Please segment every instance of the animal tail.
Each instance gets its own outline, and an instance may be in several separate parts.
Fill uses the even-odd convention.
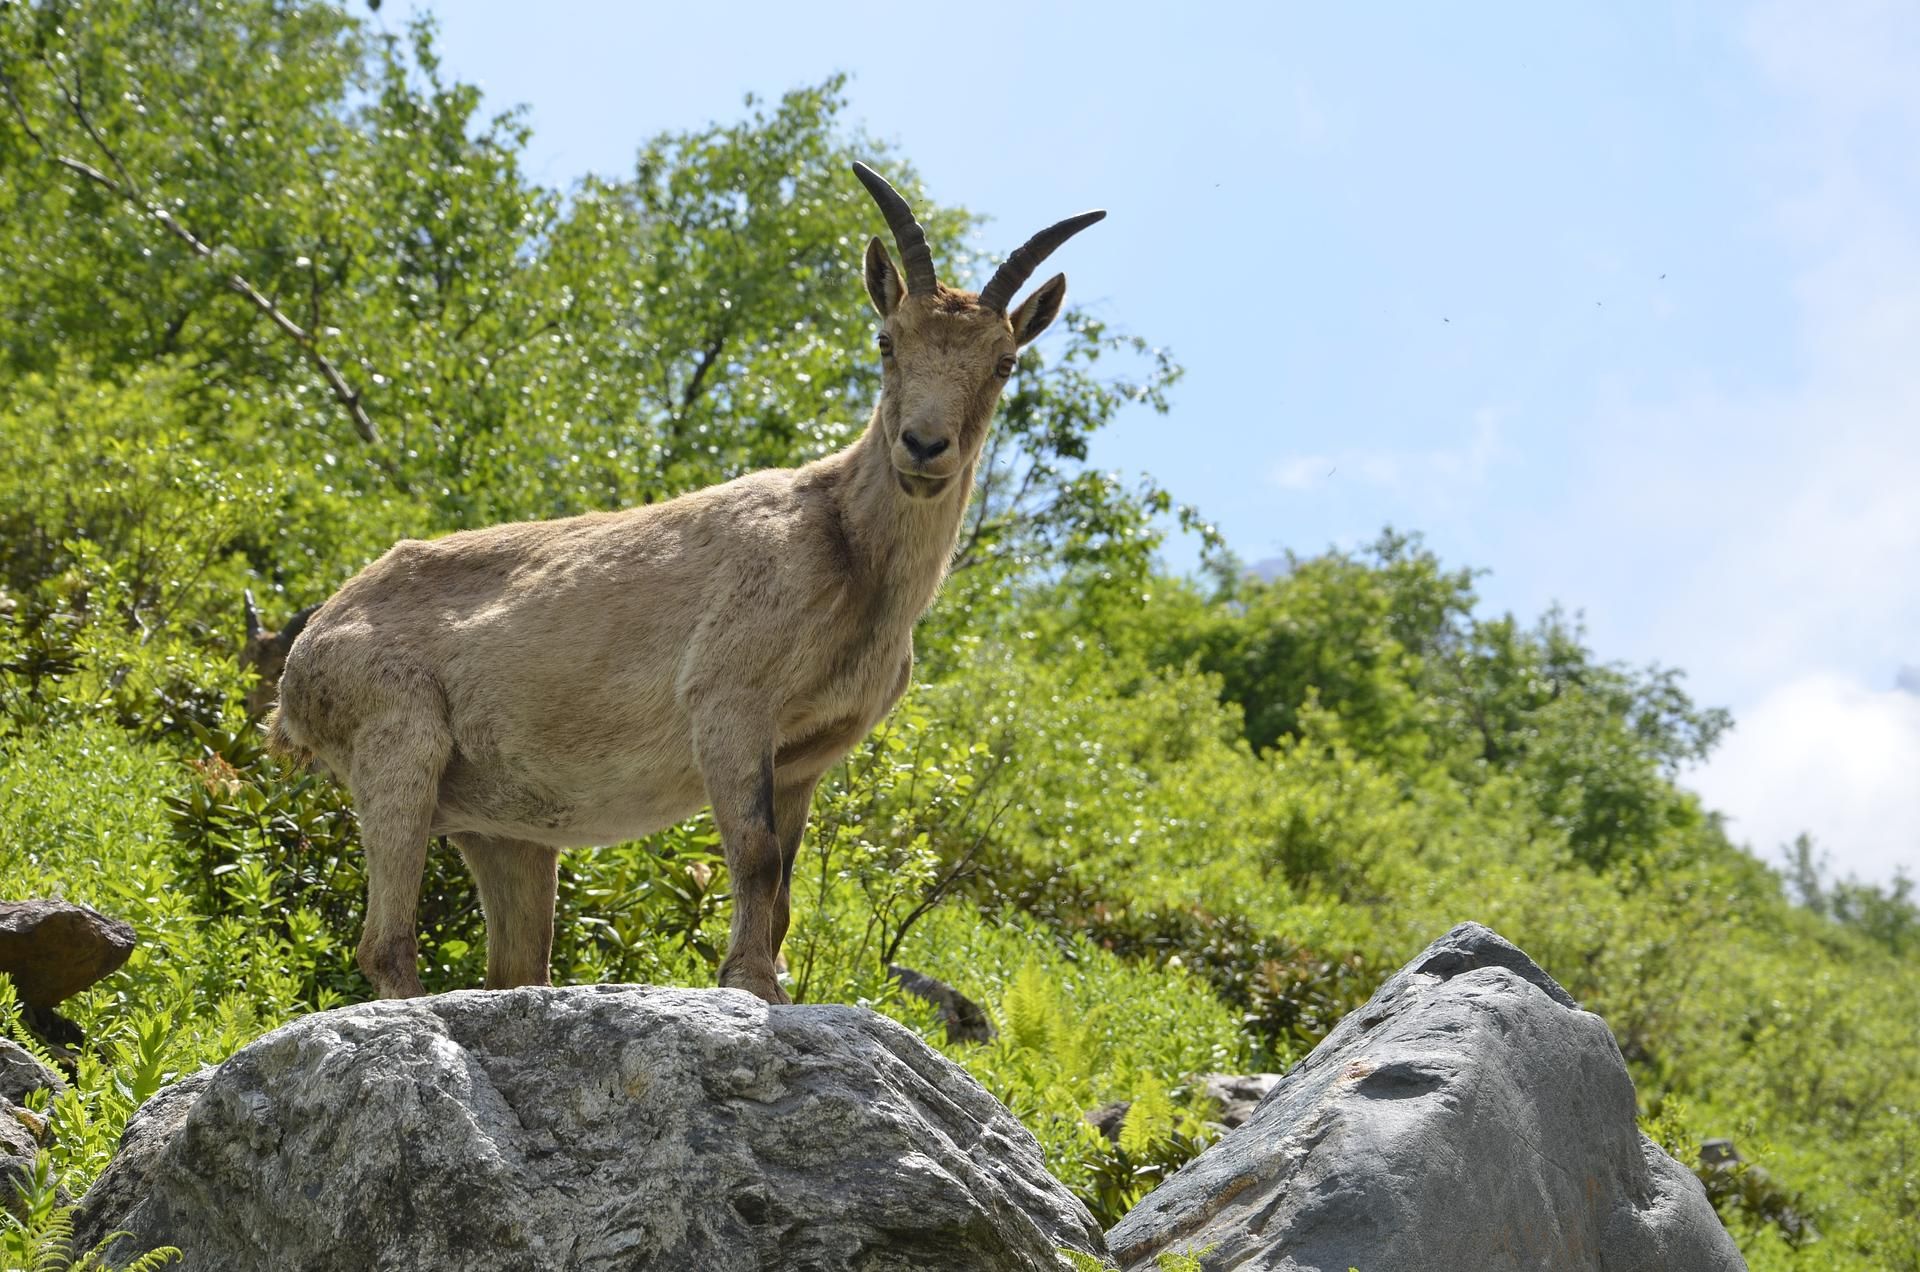
[[[283,707],[276,705],[271,712],[266,723],[267,730],[266,747],[269,753],[290,758],[303,763],[311,760],[311,752],[295,738]]]

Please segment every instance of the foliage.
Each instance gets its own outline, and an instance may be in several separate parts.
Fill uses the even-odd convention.
[[[1920,904],[1915,903],[1915,880],[1903,870],[1897,870],[1891,884],[1883,886],[1852,879],[1830,880],[1824,856],[1804,832],[1784,849],[1784,872],[1788,888],[1795,901],[1807,910],[1871,940],[1897,957],[1920,950]]]
[[[661,499],[760,465],[805,462],[855,437],[878,381],[857,261],[878,220],[845,168],[872,160],[915,202],[945,278],[979,275],[980,218],[929,198],[909,164],[849,123],[840,79],[746,103],[739,118],[642,142],[631,170],[555,191],[526,179],[521,116],[482,117],[478,91],[445,73],[427,22],[381,37],[344,9],[303,0],[230,0],[220,7],[44,0],[0,8],[0,876],[19,894],[68,896],[133,922],[141,941],[124,969],[66,1006],[89,1037],[70,1091],[43,1108],[55,1131],[41,1173],[76,1192],[102,1170],[128,1117],[152,1091],[299,1015],[366,995],[351,957],[365,886],[352,814],[335,786],[266,757],[242,706],[240,590],[251,585],[273,620],[322,597],[398,538]],[[1254,577],[1213,544],[1207,578],[1169,578],[1153,557],[1168,522],[1205,526],[1154,484],[1093,469],[1088,440],[1125,411],[1169,412],[1180,366],[1152,343],[1072,312],[1019,361],[944,594],[917,634],[917,685],[892,718],[822,782],[797,874],[788,988],[804,999],[867,1002],[942,1045],[1028,1123],[1057,1174],[1108,1220],[1208,1141],[1199,1073],[1291,1064],[1439,930],[1472,916],[1519,942],[1613,1027],[1662,1142],[1691,1164],[1704,1138],[1734,1137],[1748,1170],[1703,1178],[1754,1269],[1920,1267],[1920,942],[1911,883],[1832,882],[1804,839],[1777,872],[1737,847],[1674,776],[1713,747],[1728,719],[1690,701],[1678,671],[1606,664],[1558,611],[1530,622],[1478,610],[1472,575],[1392,530],[1361,552],[1301,553]],[[635,842],[562,857],[555,979],[711,984],[731,901],[710,817]],[[484,925],[456,853],[433,851],[420,914],[424,981],[436,991],[480,982]],[[929,1010],[886,979],[890,960],[941,978],[990,1008],[1001,1033],[989,1046],[946,1045]],[[3,1238],[16,1262],[67,1249],[51,1192]],[[1088,1109],[1133,1102],[1117,1142],[1086,1123]],[[29,1036],[2,985],[0,1030]]]
[[[1229,1011],[1194,977],[1127,961],[1024,917],[985,921],[963,909],[936,911],[907,946],[906,961],[993,1005],[1000,1035],[985,1047],[946,1048],[1035,1133],[1056,1176],[1080,1194],[1103,1225],[1112,1223],[1166,1175],[1207,1146],[1211,1105],[1186,1075],[1235,1070],[1246,1064],[1246,1046]],[[1106,1103],[1146,1099],[1149,1110],[1121,1143],[1111,1143],[1087,1121],[1084,1113]]]
[[[109,1265],[121,1272],[152,1272],[183,1256],[177,1247],[160,1247],[141,1254],[129,1262],[107,1263],[108,1249],[129,1233],[111,1232],[90,1250],[76,1253],[73,1249],[75,1205],[60,1205],[46,1155],[41,1153],[16,1193],[22,1214],[0,1210],[0,1259],[5,1259],[4,1266],[30,1272],[107,1272]]]
[[[1203,1272],[1202,1259],[1215,1247],[1207,1246],[1196,1249],[1183,1251],[1165,1251],[1155,1256],[1154,1265],[1158,1272]],[[1080,1252],[1064,1249],[1059,1252],[1074,1272],[1109,1272],[1113,1264]]]

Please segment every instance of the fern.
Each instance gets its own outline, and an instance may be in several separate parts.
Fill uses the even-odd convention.
[[[0,1266],[31,1272],[153,1272],[182,1255],[176,1247],[158,1247],[117,1268],[107,1262],[106,1251],[113,1243],[131,1234],[121,1231],[112,1232],[91,1249],[77,1256],[73,1252],[75,1205],[59,1205],[49,1158],[44,1151],[37,1154],[32,1169],[17,1181],[17,1210],[0,1211]]]
[[[1146,1073],[1142,1078],[1121,1126],[1117,1146],[1130,1157],[1144,1159],[1158,1146],[1169,1139],[1174,1128],[1174,1110],[1166,1088],[1155,1076]]]
[[[114,1086],[130,1107],[136,1109],[160,1089],[166,1080],[165,1055],[173,1024],[172,1014],[164,1012],[140,1012],[132,1022],[132,1038],[115,1044],[122,1072],[115,1075]]]
[[[132,1262],[116,1269],[110,1268],[104,1261],[103,1251],[113,1242],[131,1234],[117,1230],[107,1236],[102,1242],[71,1265],[67,1272],[153,1272],[176,1259],[184,1258],[177,1247],[163,1246],[143,1253]]]
[[[1038,959],[1029,958],[1017,971],[1003,996],[1002,1011],[1006,1025],[1005,1034],[1010,1045],[1046,1054],[1050,1051],[1055,1032],[1055,1022],[1062,1008],[1055,988]]]

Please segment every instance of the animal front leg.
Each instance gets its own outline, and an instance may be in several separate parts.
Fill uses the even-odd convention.
[[[771,935],[772,950],[777,959],[790,923],[791,886],[795,862],[810,812],[811,799],[818,781],[817,777],[777,790],[775,798],[775,820],[781,860],[781,879],[773,907]]]
[[[780,938],[775,936],[775,920],[781,911],[782,858],[772,820],[763,810],[767,806],[757,794],[749,797],[754,806],[740,812],[741,800],[728,801],[734,806],[723,814],[721,800],[716,800],[715,809],[732,886],[734,906],[728,949],[718,979],[723,987],[743,988],[774,1005],[792,1001],[778,984],[774,960]]]
[[[773,921],[782,878],[782,859],[776,823],[771,730],[760,730],[738,717],[709,718],[697,731],[699,760],[730,875],[734,905],[728,950],[720,970],[720,985],[747,990],[773,1005],[791,1001],[776,981]]]

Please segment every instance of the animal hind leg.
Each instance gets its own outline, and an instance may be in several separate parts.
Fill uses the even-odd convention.
[[[532,842],[470,834],[452,836],[478,886],[486,925],[487,955],[486,989],[549,984],[559,850]]]
[[[406,713],[395,713],[362,727],[354,737],[350,782],[366,858],[368,900],[365,924],[356,953],[359,966],[381,998],[413,997],[425,993],[418,971],[416,924],[418,899],[439,781],[452,745],[437,701]]]

